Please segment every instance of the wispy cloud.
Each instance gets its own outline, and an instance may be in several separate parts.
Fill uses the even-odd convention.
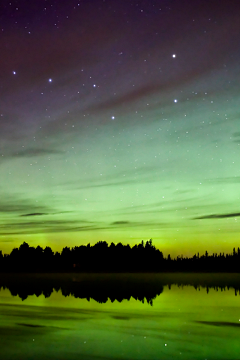
[[[48,207],[44,205],[36,204],[36,202],[32,201],[29,199],[23,199],[19,197],[9,196],[9,198],[5,198],[0,200],[0,213],[4,214],[4,213],[21,215],[28,214],[43,213],[47,213],[52,210]]]
[[[105,187],[111,187],[116,186],[136,184],[153,182],[159,179],[158,172],[159,174],[159,169],[156,165],[154,166],[140,166],[133,170],[131,169],[127,169],[124,171],[120,171],[113,174],[110,174],[97,179],[96,177],[91,179],[85,180],[86,181],[79,180],[71,182],[67,182],[61,185],[71,188],[69,190],[76,189],[87,189]]]
[[[48,215],[48,213],[30,213],[26,214],[19,215],[23,217],[36,216]]]
[[[43,148],[29,148],[18,150],[18,146],[16,145],[16,149],[14,151],[11,149],[6,145],[5,147],[5,151],[4,156],[1,156],[0,160],[0,164],[15,158],[27,158],[43,156],[60,155],[65,153],[64,151],[56,150],[57,149]],[[17,145],[17,140],[15,140],[15,142]]]
[[[111,225],[125,225],[129,224],[129,221],[114,221],[116,222],[112,222]]]
[[[166,225],[166,224],[158,222],[152,222],[136,221],[136,222],[124,220],[115,221],[109,224],[102,222],[96,222],[84,220],[70,220],[72,219],[60,220],[45,219],[43,220],[38,220],[17,222],[7,222],[0,225],[0,235],[16,235],[31,234],[50,233],[73,232],[83,232],[103,230],[110,230],[114,231],[119,229],[123,230],[129,228],[149,228],[149,230],[159,228],[159,229]]]
[[[231,135],[234,137],[240,137],[240,132],[235,132]]]
[[[141,99],[147,96],[153,95],[155,93],[159,92],[160,88],[161,88],[160,84],[154,83],[150,84],[146,84],[141,86],[137,89],[126,93],[114,98],[106,100],[101,103],[100,104],[91,106],[89,110],[97,111],[102,110],[111,110],[119,107],[123,105],[125,106]]]
[[[65,152],[58,150],[43,148],[26,148],[28,149],[21,150],[10,155],[10,156],[15,157],[29,157],[40,156],[56,154],[62,154]]]
[[[208,179],[206,181],[214,183],[221,183],[219,184],[223,183],[227,184],[230,183],[228,184],[235,183],[240,183],[240,177],[238,176],[233,176],[231,177],[223,177]]]
[[[17,235],[30,234],[51,233],[69,232],[90,231],[98,230],[105,228],[97,224],[89,222],[91,221],[81,220],[72,220],[46,220],[42,221],[40,220],[24,222],[8,222],[0,225],[0,235]]]
[[[193,218],[193,220],[200,219],[219,219],[223,218],[238,217],[240,216],[240,213],[229,213],[227,214],[219,214],[205,215]]]
[[[153,222],[135,221],[123,221],[119,220],[121,221],[116,221],[111,223],[109,229],[113,229],[121,228],[121,229],[125,227],[127,228],[131,227],[132,228],[149,228],[150,231],[153,227],[156,228],[162,228],[166,223],[157,222]]]

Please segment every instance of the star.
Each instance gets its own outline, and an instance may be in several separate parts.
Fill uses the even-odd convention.
[[[176,58],[176,54],[173,54],[172,57],[175,58]]]
[[[50,82],[52,82],[52,79],[50,78],[47,80]]]
[[[11,72],[15,75],[16,75],[16,71]]]

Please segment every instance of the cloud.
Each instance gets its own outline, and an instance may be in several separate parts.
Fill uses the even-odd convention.
[[[50,226],[62,226],[62,225],[66,226],[66,225],[70,226],[78,224],[92,224],[90,225],[84,225],[87,226],[93,226],[94,223],[89,221],[83,220],[77,220],[79,219],[73,220],[69,219],[63,220],[59,219],[49,220],[34,220],[26,222],[25,221],[19,222],[14,222],[8,223],[5,225],[0,225],[0,229],[2,227],[10,226],[11,227],[17,227],[19,226],[23,228],[26,227],[37,227],[42,226],[46,227]]]
[[[237,327],[240,327],[240,324],[238,323],[231,322],[217,321],[196,321],[194,322],[206,325],[219,326],[235,327],[233,328]]]
[[[50,233],[71,232],[88,231],[101,230],[105,229],[105,227],[83,220],[47,220],[42,221],[38,221],[20,222],[14,222],[2,224],[0,226],[0,235],[14,235],[33,234]]]
[[[23,217],[32,216],[37,216],[48,215],[48,213],[27,213],[29,214],[25,214],[19,215]]]
[[[126,180],[128,179],[120,181],[112,182],[98,183],[80,186],[77,186],[78,189],[88,189],[92,188],[109,187],[114,186],[125,185],[132,184],[137,182],[137,180]],[[139,181],[138,182],[139,184]]]
[[[231,213],[227,214],[219,214],[205,215],[198,217],[193,218],[193,220],[200,219],[219,219],[223,218],[238,217],[240,216],[240,213]]]
[[[221,184],[222,183],[228,184],[229,182],[229,184],[234,183],[240,183],[240,177],[238,176],[234,176],[230,177],[225,177],[217,178],[207,179],[206,181],[210,182],[219,183]]]
[[[0,236],[7,235],[14,235],[33,234],[48,233],[88,231],[102,230],[110,226],[105,227],[104,224],[95,223],[95,222],[82,219],[73,219],[71,214],[71,218],[59,219],[48,218],[57,214],[70,213],[70,211],[54,211],[54,209],[40,205],[30,199],[24,199],[17,195],[5,194],[5,198],[0,196],[0,213],[4,214],[8,216],[3,218],[3,220],[0,226]],[[18,216],[18,221],[10,220],[9,221],[9,215],[14,218],[14,216]],[[32,221],[25,221],[25,219],[32,219]],[[48,217],[41,219],[44,215]]]
[[[81,180],[72,182],[63,183],[61,184],[67,187],[71,187],[71,189],[85,189],[105,187],[136,184],[144,183],[148,183],[158,181],[159,177],[158,175],[159,169],[157,166],[143,166],[135,169],[126,169],[125,171],[121,171],[116,173],[107,175],[100,180],[95,178],[89,179],[83,182]]]
[[[160,84],[151,83],[153,84],[148,84],[140,86],[138,89],[131,91],[117,97],[112,98],[101,103],[97,105],[92,106],[87,110],[92,110],[96,111],[103,110],[110,110],[123,105],[125,106],[143,98],[154,94],[160,91]]]
[[[109,224],[104,223],[100,223],[89,221],[76,219],[76,220],[67,219],[65,220],[59,220],[39,220],[16,222],[7,222],[0,225],[0,236],[13,235],[35,234],[48,233],[73,232],[85,232],[103,230],[114,230],[130,228],[149,228],[150,232],[153,228],[155,229],[159,229],[166,224],[158,222],[146,222],[142,221],[136,222],[124,221],[122,220],[113,222]]]
[[[240,137],[240,132],[235,132],[231,135],[234,137]]]
[[[112,222],[111,225],[125,225],[129,224],[129,221],[114,221],[116,222]]]
[[[36,202],[35,200],[28,199],[24,198],[17,194],[12,194],[0,192],[0,214],[4,214],[8,215],[10,214],[14,216],[25,217],[29,217],[49,215],[49,216],[59,214],[69,214],[73,211],[54,211],[54,209]]]
[[[16,198],[14,199],[10,197],[10,199],[1,199],[0,202],[0,213],[19,213],[19,215],[26,213],[29,214],[40,213],[44,213],[49,212],[50,209],[47,207],[42,205],[38,205],[33,201],[26,199],[22,199]]]
[[[121,228],[125,227],[129,228],[129,227],[133,228],[133,227],[137,228],[142,227],[147,227],[150,231],[153,227],[155,228],[159,228],[166,224],[163,223],[157,222],[147,222],[141,221],[137,222],[123,221],[116,221],[111,223],[109,229],[117,228]]]
[[[6,232],[8,231],[0,231],[0,236],[21,235],[29,235],[39,234],[58,233],[66,232],[67,233],[72,232],[91,231],[104,230],[109,228],[99,227],[90,226],[70,227],[66,226],[64,227],[58,227],[40,228],[24,229],[22,230],[19,226],[19,230]]]
[[[187,75],[185,71],[178,73],[173,79],[172,77],[156,82],[155,79],[148,83],[142,84],[130,91],[125,91],[125,93],[112,97],[97,104],[93,104],[87,107],[84,111],[91,111],[95,112],[104,111],[108,111],[117,109],[119,111],[122,107],[123,113],[129,110],[127,106],[134,104],[139,101],[142,101],[146,98],[152,97],[157,94],[160,99],[157,106],[168,106],[172,100],[169,100],[167,95],[180,87],[183,87],[206,76],[209,76],[211,70],[216,68],[216,64],[220,62],[223,55],[222,49],[220,52],[220,56],[217,58],[215,53],[213,53],[214,47],[209,44],[208,51],[205,52],[206,55],[204,59],[202,57],[201,62],[197,61],[192,69],[189,69]],[[215,35],[219,38],[219,33]],[[214,89],[214,93],[216,93],[216,89]],[[225,43],[226,47],[227,43]]]
[[[50,149],[42,148],[27,148],[29,149],[22,150],[11,155],[9,156],[16,157],[27,157],[40,156],[56,154],[63,154],[64,152],[62,151]]]

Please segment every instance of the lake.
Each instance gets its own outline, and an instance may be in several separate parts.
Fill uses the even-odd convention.
[[[87,360],[116,359],[232,359],[240,359],[240,274],[95,274],[42,274],[30,275],[0,274],[0,353],[2,359],[83,359]]]

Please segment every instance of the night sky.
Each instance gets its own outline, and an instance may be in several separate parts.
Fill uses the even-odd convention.
[[[196,252],[231,252],[233,247],[240,246],[240,44],[240,2],[228,0],[148,0],[142,1],[112,0],[59,0],[9,1],[1,0],[0,11],[0,247],[6,254],[26,240],[31,246],[51,246],[55,252],[65,247],[103,241],[133,245],[143,240],[153,239],[153,244],[166,255],[192,255]]]

